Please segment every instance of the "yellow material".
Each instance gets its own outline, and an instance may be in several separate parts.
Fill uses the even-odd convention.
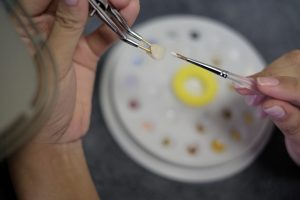
[[[163,139],[162,142],[163,146],[168,147],[166,146],[170,146],[171,143],[171,139],[167,137]]]
[[[209,103],[214,99],[217,93],[218,88],[217,81],[215,75],[205,70],[195,66],[191,64],[187,64],[180,68],[177,72],[173,78],[172,84],[172,88],[174,93],[177,98],[185,104],[189,106],[195,107],[199,107]],[[200,94],[196,94],[189,91],[188,90],[185,86],[186,86],[187,81],[191,80],[192,79],[196,79],[200,83],[202,87],[202,91]]]
[[[230,135],[232,140],[233,140],[237,142],[241,140],[241,136],[240,132],[236,129],[232,129]]]
[[[224,152],[226,148],[224,143],[220,140],[218,139],[216,139],[211,142],[211,146],[212,150],[216,153],[222,153]]]
[[[254,123],[254,119],[251,113],[247,112],[246,111],[243,115],[244,123],[245,121],[246,125],[250,125]]]

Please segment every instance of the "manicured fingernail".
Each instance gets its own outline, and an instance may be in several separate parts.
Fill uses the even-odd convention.
[[[64,0],[66,5],[71,6],[76,6],[78,2],[78,0]]]
[[[253,106],[256,100],[257,96],[255,95],[249,95],[245,97],[245,101],[247,105],[252,106]]]
[[[248,85],[246,85],[242,82],[238,83],[239,82],[232,82],[233,87],[236,89],[250,89],[252,88]],[[249,81],[247,82],[253,82],[254,84],[255,80],[252,78],[247,78],[249,77],[245,78]]]
[[[235,89],[239,90],[237,89],[243,89],[244,87],[240,84],[233,82],[232,81],[232,85]]]
[[[271,77],[261,77],[257,78],[257,81],[259,85],[264,86],[277,86],[279,84],[279,80],[275,78]]]
[[[272,118],[276,119],[280,119],[284,118],[286,114],[282,107],[278,106],[271,106],[273,107],[265,108],[262,110]]]

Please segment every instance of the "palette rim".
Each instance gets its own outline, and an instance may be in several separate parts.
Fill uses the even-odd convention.
[[[114,55],[121,53],[122,44],[116,46],[108,56],[105,63],[101,80],[100,78],[99,96],[100,106],[102,110],[105,122],[107,123],[109,130],[111,134],[117,143],[129,157],[150,171],[160,175],[174,180],[186,182],[208,182],[221,179],[237,173],[251,164],[265,146],[271,135],[272,125],[270,121],[263,123],[263,127],[259,130],[265,132],[264,136],[259,136],[260,143],[254,143],[244,152],[230,161],[215,164],[195,166],[181,165],[166,160],[152,152],[147,150],[142,144],[128,133],[128,128],[123,126],[122,121],[116,110],[119,109],[113,103],[113,99],[115,98],[110,90],[112,90],[111,79],[115,72],[115,67],[118,63]],[[168,16],[160,17],[141,24],[139,27],[145,27],[166,20],[196,20],[208,22],[229,30],[245,41],[259,58],[262,60],[258,53],[246,39],[234,30],[220,22],[209,18],[191,15],[170,15]]]

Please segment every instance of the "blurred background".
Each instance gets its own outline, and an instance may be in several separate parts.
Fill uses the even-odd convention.
[[[103,200],[117,200],[121,199],[128,200],[188,200],[199,199],[204,200],[267,199],[277,200],[300,199],[300,169],[290,160],[284,146],[283,138],[279,131],[275,129],[272,137],[265,149],[253,164],[240,173],[224,180],[205,184],[189,184],[172,181],[156,175],[143,168],[128,157],[115,142],[105,124],[99,103],[99,82],[101,78],[103,65],[106,55],[99,64],[93,103],[93,109],[90,129],[84,141],[85,152],[91,173],[98,192]],[[257,0],[242,1],[234,0],[141,0],[141,11],[136,23],[137,25],[149,20],[172,14],[188,14],[208,17],[222,22],[236,30],[248,39],[261,54],[268,64],[284,53],[294,49],[300,48],[300,0],[269,0],[265,1]],[[13,199],[13,193],[10,186],[6,184],[0,185],[0,199]],[[95,19],[91,19],[88,24],[87,31],[92,30],[99,22]],[[5,180],[4,173],[0,172],[0,179]]]

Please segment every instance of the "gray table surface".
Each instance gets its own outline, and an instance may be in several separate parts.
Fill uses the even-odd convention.
[[[189,184],[172,181],[158,176],[146,170],[130,159],[120,148],[111,136],[104,122],[100,107],[98,94],[99,88],[98,82],[101,78],[103,62],[100,62],[93,101],[93,110],[90,130],[84,141],[85,150],[90,170],[98,191],[103,200],[190,200],[198,199],[207,200],[237,200],[270,199],[275,200],[300,199],[300,169],[291,161],[286,152],[281,134],[276,128],[270,141],[262,153],[252,165],[242,172],[230,178],[220,181],[207,184]],[[136,24],[138,24],[156,17],[172,14],[190,14],[209,17],[220,21],[232,27],[249,39],[267,61],[269,63],[283,53],[300,47],[300,0],[288,0],[284,1],[276,0],[210,0],[141,0],[141,12]],[[90,22],[89,26],[93,26],[95,22]]]
[[[270,141],[264,150],[254,163],[241,173],[224,180],[207,184],[188,184],[172,181],[158,176],[144,169],[129,158],[119,147],[111,136],[103,120],[98,95],[99,87],[98,83],[102,73],[101,68],[104,63],[100,61],[93,101],[93,107],[90,130],[84,141],[85,150],[90,170],[98,192],[103,200],[194,200],[198,199],[205,200],[241,200],[265,199],[279,200],[300,199],[300,169],[291,161],[286,152],[281,134],[276,128]],[[289,50],[300,48],[300,0],[247,0],[141,0],[141,12],[136,24],[138,24],[156,17],[172,14],[190,14],[209,17],[220,21],[232,27],[248,38],[259,51],[268,63]],[[8,192],[12,186],[0,183],[0,199],[14,199],[13,192]],[[0,180],[8,179],[6,170],[1,167]],[[92,20],[89,24],[89,30],[95,26],[96,22]]]

